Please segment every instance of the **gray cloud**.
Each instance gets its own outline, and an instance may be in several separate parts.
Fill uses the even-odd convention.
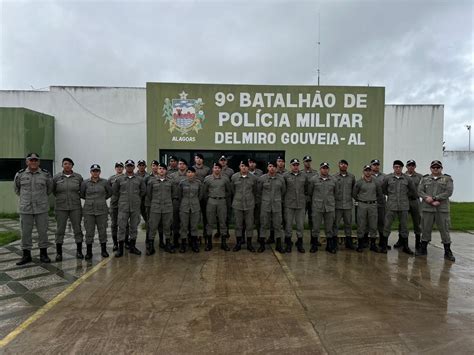
[[[141,1],[0,1],[1,44],[0,49],[0,89],[26,89],[58,85],[143,86],[149,81],[268,84],[316,84],[318,25],[318,12],[321,16],[321,83],[325,85],[363,85],[386,86],[386,103],[429,103],[445,105],[445,138],[449,150],[467,149],[467,131],[463,125],[473,123],[474,90],[473,79],[473,6],[471,1],[310,1]]]

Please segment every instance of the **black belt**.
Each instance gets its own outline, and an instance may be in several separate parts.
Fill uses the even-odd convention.
[[[225,199],[225,197],[210,197],[211,199],[215,199],[220,200],[221,199]]]
[[[357,202],[368,204],[375,204],[378,202],[376,201],[359,201]]]

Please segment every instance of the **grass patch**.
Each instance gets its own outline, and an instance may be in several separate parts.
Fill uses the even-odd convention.
[[[0,246],[2,246],[17,240],[20,239],[20,235],[19,232],[15,231],[8,231],[6,232],[0,232]]]
[[[450,208],[451,206],[451,214],[450,212],[451,220],[451,230],[474,230],[474,203],[470,202],[460,202],[456,203],[452,202]]]
[[[13,219],[18,220],[19,218],[19,214],[17,213],[0,213],[0,219]]]

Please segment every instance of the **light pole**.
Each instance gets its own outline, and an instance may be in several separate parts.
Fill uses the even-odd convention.
[[[471,150],[471,125],[465,125],[465,126],[467,129],[469,133],[469,139],[468,149],[469,153]]]

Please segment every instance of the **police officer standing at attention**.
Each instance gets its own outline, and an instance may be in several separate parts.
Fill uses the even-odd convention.
[[[249,165],[247,161],[240,161],[240,171],[234,174],[231,179],[231,185],[233,198],[232,203],[232,207],[234,211],[235,219],[236,244],[232,251],[240,251],[243,239],[243,231],[245,226],[245,230],[247,238],[247,251],[256,252],[252,245],[252,241],[254,225],[254,217],[255,197],[257,194],[257,177],[256,177],[248,172]]]
[[[234,174],[235,173],[233,169],[229,167],[228,166],[228,160],[226,156],[222,155],[219,160],[220,165],[222,166],[222,170],[221,174],[228,177],[229,181]],[[226,201],[227,207],[227,211],[226,224],[227,230],[229,230],[229,226],[232,218],[232,205],[231,196],[229,195],[227,200]],[[215,236],[220,236],[221,232],[218,224],[217,229],[217,235]]]
[[[118,248],[118,241],[117,237],[118,233],[118,200],[116,195],[112,195],[110,202],[110,207],[111,227],[111,231],[113,243],[113,251],[116,251]],[[122,162],[115,162],[115,172],[117,173],[109,177],[108,181],[111,187],[112,187],[115,181],[119,176],[123,175],[124,165]],[[126,238],[128,241],[128,228],[127,226]]]
[[[81,229],[82,209],[80,191],[83,180],[82,176],[72,171],[74,164],[72,159],[65,157],[62,161],[63,171],[57,174],[53,177],[53,193],[55,196],[55,212],[57,225],[56,240],[56,261],[62,261],[62,248],[66,228],[67,220],[70,219],[74,233],[74,237],[77,248],[77,258],[83,259],[82,250],[83,234]]]
[[[257,231],[257,241],[260,237],[260,200],[259,202],[257,198],[255,202],[254,215],[254,226],[255,226],[254,230]],[[252,158],[248,158],[249,168],[249,173],[256,177],[257,179],[261,176],[263,175],[263,171],[257,168],[256,160]],[[245,236],[245,229],[243,233]]]
[[[265,238],[264,240],[265,231],[269,231],[272,227],[274,232],[276,241],[276,250],[280,253],[284,253],[284,249],[282,247],[282,236],[283,232],[282,227],[282,202],[285,197],[286,189],[285,182],[281,175],[277,174],[276,169],[277,169],[276,162],[272,161],[267,163],[267,170],[269,171],[258,179],[258,199],[261,203],[261,237],[259,241],[260,246],[256,252],[263,252],[265,249]]]
[[[136,248],[136,241],[138,232],[137,229],[140,222],[140,211],[141,199],[146,193],[146,189],[145,184],[142,178],[134,174],[135,164],[133,160],[127,160],[125,164],[126,170],[125,175],[118,177],[113,185],[113,193],[117,196],[118,202],[118,233],[119,247],[115,255],[117,257],[123,256],[123,251],[127,222],[129,226],[130,236],[130,241],[129,252],[132,254],[141,255],[141,251]]]
[[[386,198],[383,194],[377,201],[377,227],[379,235],[379,247],[382,247],[383,233],[385,220],[385,216],[386,210],[385,212]],[[383,182],[386,175],[382,172],[380,172],[380,161],[377,159],[373,159],[371,162],[372,174],[375,179],[376,183],[377,183],[381,186]],[[391,246],[387,244],[383,247],[387,250],[391,250]],[[367,238],[367,232],[365,236]]]
[[[409,198],[417,196],[416,188],[412,180],[402,173],[403,162],[399,160],[395,160],[393,163],[393,170],[394,172],[385,176],[382,186],[382,190],[385,195],[387,195],[386,210],[384,229],[384,236],[382,241],[381,252],[386,253],[387,251],[385,247],[389,237],[393,220],[398,217],[400,225],[400,232],[402,239],[402,251],[410,255],[414,255],[408,244],[408,222]]]
[[[370,250],[378,253],[380,251],[376,244],[377,222],[377,201],[383,193],[380,185],[375,182],[375,179],[372,174],[372,170],[370,165],[365,165],[363,169],[363,177],[356,182],[353,191],[353,197],[358,202],[357,215],[358,228],[357,231],[358,241],[357,252],[363,252],[363,239],[365,233],[368,229],[370,237]]]
[[[187,237],[187,235],[180,235],[180,210],[179,191],[178,187],[180,182],[187,179],[188,164],[186,160],[181,157],[178,161],[178,170],[172,174],[168,173],[174,184],[173,207],[173,217],[172,228],[173,236],[174,248],[178,248],[179,244],[180,236],[182,239]]]
[[[146,231],[147,235],[146,244],[146,255],[153,255],[156,251],[154,245],[154,241],[151,237],[151,233],[150,222],[149,224],[151,201],[145,197],[145,203],[144,201],[147,217],[147,222]],[[145,187],[147,187],[149,182],[152,177],[158,176],[158,170],[159,162],[156,160],[152,160],[151,167],[152,170],[151,173],[146,175],[144,179]],[[161,230],[159,228],[159,247],[163,248],[165,247],[164,243],[162,227]]]
[[[344,224],[345,244],[346,249],[354,250],[352,239],[352,209],[353,205],[352,194],[355,183],[355,176],[347,171],[349,163],[344,159],[339,160],[339,172],[332,176],[336,179],[337,189],[337,193],[335,197],[336,204],[334,228],[333,234],[337,241],[337,237],[339,224],[342,218]]]
[[[179,162],[177,157],[173,155],[171,155],[169,159],[169,165],[167,171],[168,175],[170,175],[176,173],[179,169],[178,164],[179,166]]]
[[[15,264],[22,265],[32,261],[31,253],[32,245],[32,233],[33,225],[35,225],[39,235],[40,261],[43,263],[50,263],[51,261],[47,254],[48,240],[47,232],[48,230],[48,211],[49,209],[48,196],[53,191],[53,181],[51,176],[47,170],[40,168],[39,154],[31,153],[26,156],[26,163],[27,167],[17,172],[14,179],[14,191],[19,197],[19,207],[21,231],[21,242],[23,253],[22,259]]]
[[[149,244],[154,243],[154,237],[161,222],[166,242],[165,247],[165,252],[174,253],[175,249],[171,242],[171,229],[173,217],[173,205],[172,198],[175,194],[175,184],[172,179],[167,174],[167,165],[161,162],[158,166],[158,175],[150,178],[147,187],[147,193],[146,197],[150,202],[150,231],[151,231]],[[149,245],[149,249],[153,249],[153,245]]]
[[[193,166],[196,171],[196,178],[200,180],[203,183],[206,176],[210,175],[210,168],[204,164],[204,158],[202,154],[196,152],[194,159],[195,165]],[[207,240],[206,230],[207,222],[207,216],[206,212],[207,202],[205,199],[201,199],[201,207],[200,205],[202,219],[203,229],[203,240]]]
[[[231,193],[231,188],[229,179],[224,175],[222,175],[220,162],[214,162],[212,170],[212,174],[206,177],[204,181],[204,187],[203,194],[207,201],[207,205],[206,210],[208,223],[206,227],[207,244],[205,250],[209,252],[212,248],[212,232],[219,222],[221,234],[221,249],[226,251],[230,250],[226,242],[228,230],[226,225],[227,209],[227,199],[230,199]]]
[[[257,168],[257,165],[255,159],[251,158],[248,158],[249,169],[249,173],[253,175],[258,178],[259,177],[263,175],[263,171]]]
[[[320,172],[319,176],[314,176],[309,183],[309,194],[312,200],[313,220],[314,236],[319,237],[320,228],[321,222],[324,222],[326,237],[327,240],[326,251],[335,254],[337,251],[336,240],[333,236],[333,232],[332,232],[335,216],[335,198],[337,186],[334,178],[329,175],[329,163],[323,161],[320,165]],[[317,247],[313,239],[311,242],[313,252],[317,251]]]
[[[421,214],[419,197],[417,192],[416,196],[411,196],[409,199],[409,215],[411,215],[413,223],[415,235],[415,250],[419,250],[421,246]],[[416,162],[413,160],[408,160],[406,164],[406,169],[405,175],[410,178],[413,182],[416,188],[417,188],[423,176],[415,171],[416,167]],[[398,242],[394,246],[394,248],[398,248],[403,246],[403,240],[399,233],[399,238]]]
[[[109,182],[105,179],[100,178],[101,169],[98,164],[93,164],[90,168],[91,177],[83,182],[81,185],[81,198],[85,200],[83,212],[84,216],[84,225],[86,232],[86,247],[87,249],[85,257],[86,261],[92,259],[92,246],[94,238],[96,226],[99,236],[99,240],[101,247],[101,256],[105,258],[109,256],[106,248],[107,236],[107,229],[108,209],[106,200],[112,196],[112,191]]]
[[[137,170],[135,174],[145,180],[146,176],[148,175],[146,170],[147,166],[146,161],[144,160],[138,160],[137,165]],[[145,196],[143,196],[141,200],[140,209],[140,213],[145,223],[146,228],[148,228],[148,220],[147,209],[145,205]],[[148,241],[149,239],[149,234],[148,230],[146,230],[146,234],[145,241],[146,245],[149,245]]]
[[[418,191],[419,195],[422,199],[422,233],[421,248],[417,255],[427,255],[427,246],[431,239],[432,228],[435,222],[441,234],[441,239],[445,249],[444,258],[450,261],[454,262],[455,258],[450,248],[451,242],[449,231],[450,218],[449,199],[453,192],[453,181],[450,175],[442,173],[443,166],[440,160],[433,160],[430,165],[431,174],[424,175],[418,187]]]
[[[300,161],[295,158],[290,161],[291,170],[283,175],[286,185],[285,203],[284,204],[285,208],[284,212],[286,217],[285,240],[286,249],[285,250],[286,253],[291,253],[292,249],[292,230],[293,220],[296,224],[296,232],[297,240],[296,245],[297,249],[300,253],[304,253],[303,242],[304,222],[306,199],[308,188],[308,182],[307,175],[302,171],[300,171]]]
[[[277,169],[276,170],[277,174],[283,175],[283,174],[287,172],[287,171],[285,167],[285,158],[281,155],[277,157],[276,164]]]
[[[321,246],[319,239],[313,235],[313,230],[312,207],[312,202],[309,193],[306,197],[306,205],[305,210],[308,217],[308,224],[310,231],[311,236],[311,240],[314,240],[314,244],[318,247]],[[312,165],[312,157],[308,155],[303,157],[304,170],[303,171],[307,178],[309,187],[309,182],[313,176],[318,175],[318,172],[312,168],[311,163]],[[315,252],[314,248],[311,248],[310,252]]]
[[[197,228],[200,218],[200,200],[202,199],[203,189],[201,181],[196,176],[196,172],[194,167],[190,167],[186,172],[186,179],[181,181],[178,186],[180,206],[180,232],[182,236],[187,236],[190,231],[191,243],[190,241],[192,252],[199,252],[199,248],[197,240],[198,232],[198,228]],[[186,251],[184,241],[181,244],[180,252],[184,253]]]

